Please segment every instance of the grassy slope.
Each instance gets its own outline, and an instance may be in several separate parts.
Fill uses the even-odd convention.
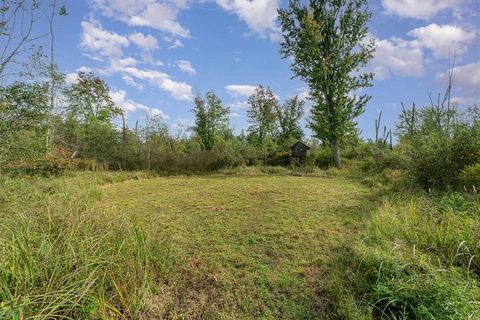
[[[230,318],[302,319],[324,317],[328,311],[329,296],[326,292],[327,283],[331,277],[329,267],[339,253],[336,249],[347,243],[357,240],[372,206],[368,189],[354,182],[340,178],[325,178],[278,176],[241,177],[210,176],[206,177],[179,177],[132,181],[108,185],[103,188],[102,203],[111,214],[132,217],[143,228],[150,241],[164,243],[167,238],[172,262],[170,274],[162,279],[145,299],[143,315],[148,318],[166,316],[173,317]]]

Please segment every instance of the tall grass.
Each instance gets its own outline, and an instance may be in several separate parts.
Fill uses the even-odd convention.
[[[90,174],[86,173],[75,177],[46,179],[40,178],[2,178],[0,184],[0,319],[53,319],[129,318],[142,311],[144,298],[155,282],[159,281],[167,270],[168,248],[160,239],[149,239],[143,231],[135,222],[96,206],[94,201],[101,196],[99,184],[130,178],[134,175],[104,173]]]
[[[344,249],[346,253],[336,263],[346,276],[344,284],[346,289],[337,291],[344,301],[350,301],[369,318],[388,319],[478,319],[480,315],[480,203],[478,197],[453,193],[442,197],[405,197],[388,201],[377,210],[369,224],[363,242]],[[356,319],[351,313],[339,308],[336,312],[346,318]]]

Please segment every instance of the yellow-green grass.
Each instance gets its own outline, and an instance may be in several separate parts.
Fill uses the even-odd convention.
[[[163,274],[144,298],[138,316],[148,318],[261,319],[303,319],[328,317],[330,305],[336,304],[328,289],[335,274],[332,263],[342,251],[336,249],[358,240],[370,213],[372,205],[370,190],[356,182],[338,177],[334,178],[278,176],[206,176],[158,178],[105,185],[98,205],[107,215],[128,217],[144,230],[146,240],[154,244],[158,238],[158,246],[167,246],[169,260],[168,275]]]

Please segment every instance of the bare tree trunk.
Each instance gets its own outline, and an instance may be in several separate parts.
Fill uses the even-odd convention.
[[[49,26],[50,40],[51,38],[50,45],[50,67],[49,65],[51,81],[50,86],[50,107],[48,113],[47,123],[46,146],[46,155],[51,151],[51,142],[53,133],[52,130],[52,119],[54,111],[55,105],[55,99],[54,88],[55,84],[54,55],[54,33],[53,26],[55,14],[56,6],[56,0],[51,0],[51,15],[49,18]]]
[[[127,133],[127,129],[126,125],[124,112],[121,113],[122,121],[122,143],[123,141],[122,164],[123,170],[126,170],[127,156],[128,137]]]
[[[336,168],[342,168],[341,156],[340,155],[340,149],[338,145],[338,143],[336,139],[335,138],[332,142],[332,151],[334,160],[334,164]]]
[[[151,153],[150,134],[150,118],[148,113],[147,112],[146,130],[146,134],[147,152],[147,171],[150,171],[151,163]]]

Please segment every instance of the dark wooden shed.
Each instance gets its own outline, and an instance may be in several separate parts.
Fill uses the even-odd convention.
[[[297,141],[296,143],[291,146],[291,154],[292,158],[299,159],[305,159],[310,148],[309,146],[301,141]]]

